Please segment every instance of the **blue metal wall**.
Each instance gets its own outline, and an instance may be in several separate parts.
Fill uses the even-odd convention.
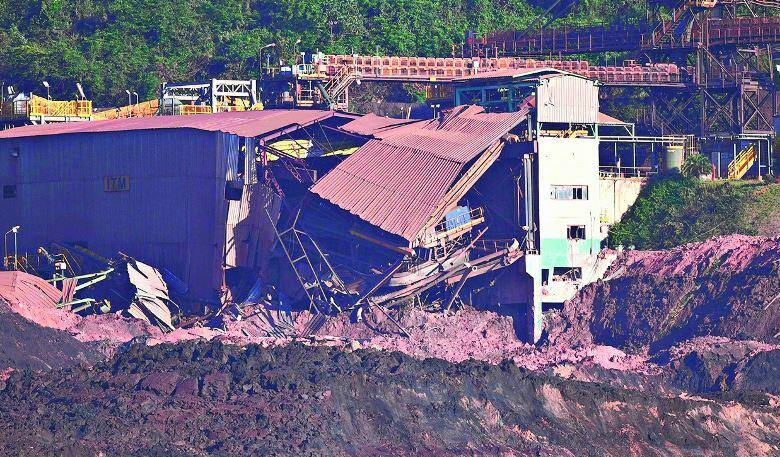
[[[225,236],[226,203],[224,197],[226,176],[235,176],[235,170],[228,172],[228,163],[236,163],[235,152],[228,152],[236,141],[222,133],[187,129],[168,129],[124,132],[70,134],[0,140],[0,185],[17,184],[17,198],[0,199],[0,228],[3,232],[13,225],[21,225],[19,240],[22,251],[32,252],[39,246],[55,242],[79,243],[102,255],[112,256],[119,250],[159,268],[166,267],[189,286],[189,296],[212,300],[221,283],[221,268]],[[104,177],[129,177],[129,191],[107,192],[104,188]]]

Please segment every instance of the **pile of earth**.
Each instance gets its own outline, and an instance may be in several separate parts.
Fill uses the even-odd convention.
[[[773,365],[780,355],[780,237],[773,238],[731,235],[685,245],[666,251],[629,251],[620,253],[602,280],[586,286],[558,312],[551,315],[546,323],[548,334],[543,350],[591,348],[595,345],[611,347],[655,365],[660,370],[653,373],[655,381],[665,388],[697,393],[754,390],[774,393],[780,391],[780,381]],[[596,376],[578,369],[574,372],[580,380]],[[602,372],[598,379],[607,380],[611,374]],[[620,382],[627,386],[637,379],[624,379]]]
[[[411,307],[393,314],[403,331],[382,313],[368,311],[358,323],[345,314],[324,319],[306,312],[293,313],[247,308],[241,316],[212,327],[194,327],[163,334],[157,327],[113,314],[82,317],[55,308],[55,291],[0,304],[0,438],[10,453],[178,455],[219,454],[383,455],[388,454],[447,455],[590,455],[603,453],[641,455],[751,455],[780,453],[780,340],[780,299],[779,238],[729,236],[666,251],[620,252],[603,280],[585,287],[559,311],[546,316],[546,341],[538,347],[519,341],[511,316],[468,308],[434,313]]]
[[[681,343],[668,350],[658,353],[652,360],[662,366],[665,377],[669,384],[683,391],[701,393],[721,391],[726,392],[756,391],[780,395],[780,345],[776,345],[746,340],[732,340],[727,338],[710,336],[691,339]]]
[[[6,376],[8,368],[41,370],[46,369],[59,368],[79,363],[92,364],[102,359],[103,354],[97,344],[79,341],[66,331],[42,327],[11,311],[8,303],[0,299],[0,378]]]
[[[397,352],[301,346],[273,347],[224,345],[218,342],[192,341],[171,345],[133,345],[109,361],[90,368],[78,366],[36,375],[18,370],[0,385],[0,438],[7,453],[55,454],[184,455],[220,454],[293,455],[601,455],[607,450],[614,455],[749,455],[778,453],[780,441],[780,416],[775,398],[764,394],[746,395],[734,401],[659,395],[570,380],[524,370],[509,362],[496,365],[474,361],[455,364],[436,359],[419,360]]]
[[[393,314],[404,329],[404,334],[382,313],[370,311],[357,323],[347,313],[326,318],[312,336],[305,332],[318,318],[307,312],[270,314],[260,309],[245,309],[241,319],[227,319],[219,327],[194,327],[165,334],[152,325],[112,314],[82,318],[44,302],[18,303],[11,309],[42,325],[64,330],[80,342],[96,343],[107,358],[120,346],[138,338],[150,345],[204,339],[236,344],[286,345],[296,341],[311,345],[398,351],[422,359],[433,357],[455,362],[478,360],[493,363],[510,360],[522,368],[550,373],[569,379],[604,382],[620,387],[677,392],[684,390],[695,393],[753,388],[774,393],[780,381],[765,382],[758,379],[775,353],[780,315],[780,274],[777,261],[780,238],[729,236],[684,246],[668,251],[635,251],[619,253],[606,274],[606,279],[587,286],[559,312],[548,317],[546,343],[537,348],[518,339],[512,317],[465,307],[452,312],[428,312],[411,306]],[[84,356],[73,357],[68,361],[33,365],[0,359],[0,369],[55,366],[83,362]],[[285,323],[288,334],[276,337],[269,322]],[[24,343],[23,334],[6,345],[12,348]]]
[[[549,322],[549,344],[569,346],[603,344],[635,352],[657,353],[689,339],[702,336],[716,336],[739,340],[753,340],[766,343],[780,343],[780,237],[771,238],[731,235],[685,245],[666,251],[631,251],[621,253],[608,271],[605,278],[583,288],[576,297],[565,304],[563,311]]]

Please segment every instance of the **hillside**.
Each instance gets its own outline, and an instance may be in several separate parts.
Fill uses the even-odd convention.
[[[42,92],[41,81],[46,80],[52,85],[52,97],[61,99],[75,96],[75,83],[80,81],[98,107],[126,101],[125,89],[136,90],[142,98],[153,97],[162,81],[185,81],[216,77],[244,78],[258,76],[260,49],[266,44],[277,43],[273,51],[288,61],[298,52],[361,53],[387,53],[407,55],[450,55],[454,45],[460,46],[468,29],[480,33],[500,29],[523,28],[533,24],[547,3],[536,0],[233,0],[83,0],[68,2],[61,0],[13,0],[0,2],[0,80],[21,90]],[[642,17],[642,2],[592,0],[562,21],[571,24],[626,21]]]
[[[772,236],[780,235],[780,185],[741,181],[735,182],[722,181],[710,182],[687,178],[670,178],[656,181],[643,190],[636,202],[628,211],[621,222],[611,228],[609,246],[633,246],[637,249],[667,249],[687,243],[701,241],[714,236],[734,234]]]

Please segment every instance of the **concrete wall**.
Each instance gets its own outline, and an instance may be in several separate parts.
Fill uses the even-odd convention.
[[[598,167],[598,140],[591,138],[565,138],[541,137],[538,140],[539,184],[539,217],[541,268],[568,267],[587,267],[588,258],[598,253],[606,233],[601,230],[600,221],[601,209]],[[556,200],[551,197],[551,189],[553,185],[572,185],[588,187],[588,200]],[[567,229],[568,225],[585,225],[586,240],[567,240]]]
[[[602,177],[600,181],[601,219],[601,224],[611,225],[619,221],[625,213],[635,202],[642,189],[647,183],[647,178],[631,177],[633,178],[607,177]]]
[[[126,132],[71,134],[0,140],[0,185],[17,185],[17,197],[0,200],[0,229],[20,224],[20,251],[32,253],[40,246],[55,242],[78,243],[102,255],[113,256],[120,250],[158,268],[167,268],[189,286],[190,296],[211,299],[220,285],[222,256],[225,239],[226,202],[224,197],[229,155],[225,148],[224,134],[188,129],[167,129]],[[106,178],[128,179],[129,189],[112,191],[106,188]]]

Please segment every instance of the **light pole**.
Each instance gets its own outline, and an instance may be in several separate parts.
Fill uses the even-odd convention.
[[[138,93],[134,91],[133,94],[135,96],[136,100],[135,104],[136,108],[138,106],[140,102],[139,95]]]
[[[50,84],[46,81],[42,81],[42,85],[47,89],[47,99],[50,100],[51,100],[50,93]]]
[[[261,47],[259,53],[260,68],[260,72],[261,78],[263,75],[263,63],[262,58],[263,50],[266,49],[275,47],[277,45],[274,43],[270,43]]]
[[[17,234],[20,228],[21,227],[17,225],[8,230],[4,235],[4,264],[8,269],[8,264],[7,235],[13,232],[14,236],[14,270],[18,270],[18,255]]]
[[[295,55],[295,59],[296,59],[294,63],[296,64],[298,63],[297,58],[298,60],[297,48],[298,44],[302,43],[300,38],[297,38],[293,46],[293,54]],[[305,63],[303,60],[301,63]]]
[[[132,106],[131,93],[129,90],[125,89],[125,91],[128,97],[128,117],[132,117]]]

